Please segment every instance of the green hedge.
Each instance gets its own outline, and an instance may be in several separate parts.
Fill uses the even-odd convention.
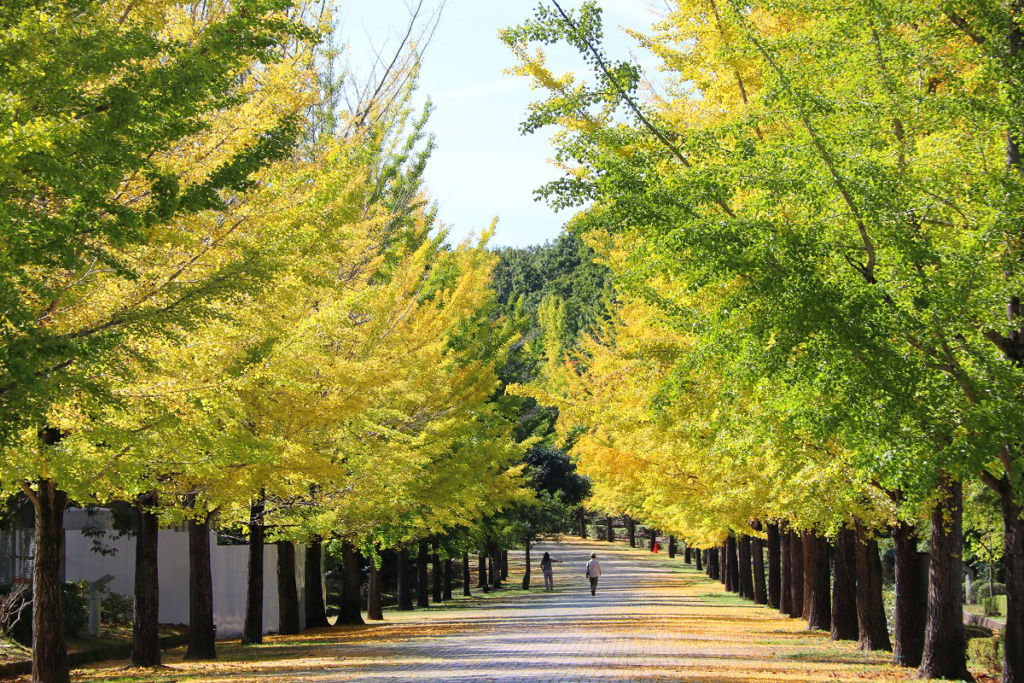
[[[995,617],[1001,616],[1005,617],[1007,613],[1007,595],[994,595],[996,596],[984,598],[982,602],[985,615]]]
[[[973,667],[1001,675],[1003,659],[1003,645],[1002,634],[985,638],[976,638],[968,640],[967,651],[969,662]]]
[[[1004,584],[995,582],[992,587],[992,594],[989,593],[989,585],[987,580],[979,580],[972,583],[970,594],[970,604],[981,604],[984,599],[989,597],[1002,595],[1006,595],[1006,588]]]

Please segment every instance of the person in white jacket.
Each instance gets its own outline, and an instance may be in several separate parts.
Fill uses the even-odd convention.
[[[586,576],[589,578],[592,595],[596,595],[596,589],[599,578],[601,574],[601,569],[596,553],[592,553],[591,557],[586,566]]]

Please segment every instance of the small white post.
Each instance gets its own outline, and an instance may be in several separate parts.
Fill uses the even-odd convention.
[[[90,637],[100,637],[101,633],[101,591],[104,586],[116,577],[108,574],[92,582],[88,582],[88,588],[89,622],[88,633]]]

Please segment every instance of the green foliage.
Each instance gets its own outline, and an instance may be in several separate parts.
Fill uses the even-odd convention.
[[[1005,617],[1007,608],[1007,596],[1003,594],[983,598],[982,603],[984,610],[985,616],[1001,617]]]
[[[109,592],[105,587],[102,597],[101,608],[101,621],[106,624],[125,625],[131,624],[134,616],[134,596]]]
[[[79,635],[84,630],[88,623],[88,603],[85,593],[87,586],[86,581],[64,583],[61,592],[61,603],[65,634],[69,636]]]
[[[62,584],[61,591],[61,603],[64,631],[67,636],[78,636],[88,623],[88,604],[84,594],[85,582],[69,583]],[[32,634],[32,611],[29,607],[22,614],[19,620],[14,624],[9,636],[18,642],[27,646],[31,644]],[[7,596],[13,588],[10,584],[0,584],[0,596]]]
[[[981,604],[986,600],[992,597],[1006,596],[1006,585],[999,582],[993,582],[990,589],[989,581],[983,579],[979,579],[971,584],[971,604]]]
[[[184,141],[210,129],[210,115],[245,100],[237,85],[239,73],[254,62],[276,63],[286,43],[315,37],[305,25],[286,17],[290,2],[279,0],[242,0],[221,16],[211,15],[204,31],[192,39],[178,39],[162,29],[160,11],[146,3],[133,3],[119,10],[111,3],[17,0],[5,2],[0,17],[0,131],[0,184],[3,188],[0,213],[0,380],[4,398],[0,419],[0,443],[6,445],[24,425],[39,426],[58,396],[82,389],[105,394],[110,388],[95,367],[117,365],[124,351],[118,344],[133,334],[148,333],[208,315],[207,303],[250,285],[253,278],[239,271],[191,284],[166,282],[167,296],[144,297],[133,310],[115,305],[98,319],[81,319],[72,327],[57,323],[57,316],[93,293],[88,281],[100,272],[148,287],[134,248],[175,238],[159,230],[172,220],[226,207],[227,196],[252,188],[252,175],[270,161],[286,157],[298,132],[294,118],[281,119],[226,157],[211,156],[208,171],[191,179],[177,172],[166,157]]]
[[[1002,634],[981,638],[973,638],[967,641],[967,652],[969,664],[974,668],[998,674],[1002,672],[1004,640]]]

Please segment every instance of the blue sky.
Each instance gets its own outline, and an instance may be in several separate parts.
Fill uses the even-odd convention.
[[[499,29],[519,23],[532,15],[537,0],[447,0],[433,42],[427,47],[421,80],[421,97],[431,96],[436,108],[430,126],[438,145],[427,172],[427,183],[439,207],[440,219],[451,228],[451,241],[460,241],[470,233],[479,234],[496,215],[500,220],[492,245],[522,246],[541,243],[557,236],[569,213],[558,214],[543,203],[534,201],[533,191],[559,174],[548,161],[554,154],[549,142],[549,131],[522,137],[517,130],[529,103],[537,97],[526,80],[502,73],[514,63],[512,55],[496,36]],[[396,45],[395,31],[405,29],[408,12],[405,0],[344,2],[339,15],[341,41],[350,44],[352,62],[357,66],[372,55],[372,48],[389,38]],[[621,59],[636,51],[635,41],[620,30],[620,25],[645,31],[656,18],[645,0],[601,0],[605,18],[606,49],[611,57]],[[582,75],[585,67],[571,52],[556,50],[549,53],[549,62],[558,72],[574,70]],[[578,7],[580,0],[564,0],[563,7]]]

